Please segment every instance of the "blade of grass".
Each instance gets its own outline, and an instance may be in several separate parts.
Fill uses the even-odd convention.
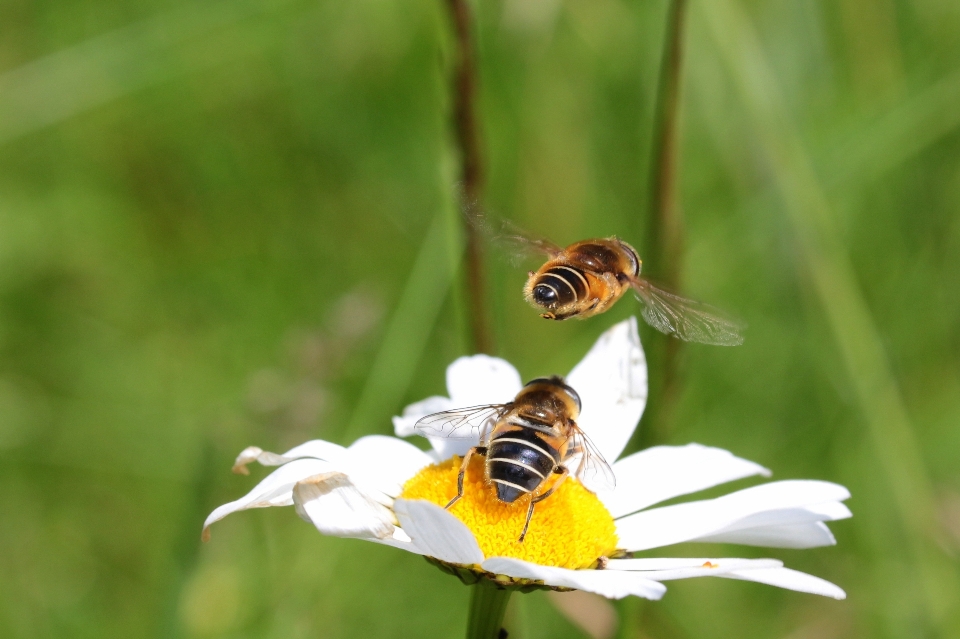
[[[678,200],[679,125],[685,22],[688,0],[671,0],[668,8],[666,26],[663,41],[652,137],[653,142],[649,181],[650,198],[642,258],[646,261],[645,271],[672,290],[679,291],[681,282],[681,270],[683,251],[683,216]],[[676,370],[681,341],[652,331],[653,337],[650,345],[652,369],[658,372],[651,388],[653,399],[650,406],[655,408],[646,415],[646,428],[641,430],[648,444],[665,441],[669,430],[670,413],[678,391]]]
[[[840,188],[849,183],[861,183],[878,178],[888,171],[924,150],[960,126],[960,70],[942,79],[923,91],[903,101],[883,116],[867,125],[825,156],[823,164],[830,169],[822,172],[830,188]]]
[[[449,289],[456,276],[463,252],[463,239],[457,226],[452,224],[450,211],[442,211],[436,215],[425,237],[398,303],[387,327],[350,422],[342,437],[347,443],[364,434],[383,431],[389,427],[389,417],[396,411],[406,392],[446,298]],[[456,252],[451,256],[451,244]]]
[[[835,217],[802,140],[783,101],[775,77],[748,16],[736,0],[705,2],[700,5],[713,38],[735,83],[740,98],[751,117],[783,203],[805,273],[817,295],[845,365],[879,465],[884,474],[908,543],[908,551],[915,573],[913,581],[920,586],[900,593],[934,629],[941,624],[956,598],[957,586],[943,555],[935,546],[936,526],[933,493],[916,437],[879,333],[838,232]]]

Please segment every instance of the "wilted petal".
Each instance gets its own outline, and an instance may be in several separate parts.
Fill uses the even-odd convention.
[[[737,457],[725,450],[694,444],[683,446],[658,446],[643,450],[618,461],[613,466],[617,479],[617,489],[598,495],[615,519],[671,498],[703,490],[720,484],[755,475],[769,476],[770,471],[757,464]]]
[[[837,501],[849,498],[849,493],[844,487],[828,482],[793,480],[770,483],[749,488],[714,499],[680,504],[643,511],[617,520],[617,532],[623,547],[629,550],[643,550],[749,528],[810,523],[849,516],[849,511]]]
[[[796,591],[820,595],[840,600],[846,599],[846,593],[840,588],[830,582],[814,576],[787,568],[771,568],[765,569],[736,571],[718,576],[729,578],[756,582]]]
[[[232,471],[238,474],[248,475],[249,471],[246,466],[255,461],[265,466],[278,466],[301,458],[311,458],[329,461],[336,461],[341,457],[345,450],[342,446],[321,440],[313,440],[297,446],[281,455],[267,451],[255,446],[248,447],[237,456]]]
[[[314,524],[321,533],[341,537],[386,539],[392,537],[395,527],[392,512],[372,495],[356,486],[347,475],[341,472],[327,472],[309,477],[297,483],[292,492],[297,513],[304,519]]]
[[[332,470],[332,463],[315,459],[302,459],[284,465],[269,475],[258,484],[244,497],[219,507],[210,514],[204,523],[203,532],[204,539],[209,538],[209,525],[234,512],[248,509],[275,506],[288,506],[293,503],[292,491],[295,484],[308,477]]]
[[[548,585],[578,589],[596,593],[609,598],[619,599],[631,595],[655,600],[660,599],[666,590],[663,585],[635,573],[624,571],[600,570],[572,570],[563,568],[544,566],[512,558],[494,557],[483,562],[481,568],[492,573],[507,575],[514,577],[538,580]]]
[[[810,523],[759,527],[716,534],[698,538],[697,541],[739,544],[766,547],[801,549],[835,545],[836,541],[828,527],[820,521]]]
[[[418,420],[427,415],[447,410],[454,407],[449,398],[438,396],[433,396],[407,406],[404,410],[402,416],[396,416],[392,417],[395,433],[399,437],[407,437],[418,434],[414,427]]]
[[[567,382],[579,393],[582,403],[582,410],[578,423],[596,445],[609,463],[613,463],[622,452],[634,431],[644,410],[647,397],[647,371],[645,357],[638,337],[636,319],[631,318],[615,325],[602,335],[580,363],[567,376]]]
[[[461,408],[475,405],[505,403],[512,401],[522,388],[521,376],[510,363],[502,359],[483,355],[475,355],[468,357],[460,357],[448,366],[446,373],[447,388],[454,408]]]
[[[421,500],[409,500],[397,499],[394,504],[394,510],[405,533],[409,535],[420,553],[446,562],[463,565],[471,565],[480,564],[483,560],[483,554],[469,528],[446,510],[432,503]]]

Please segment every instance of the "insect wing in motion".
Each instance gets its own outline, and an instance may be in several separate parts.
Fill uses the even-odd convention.
[[[617,483],[614,472],[601,453],[590,439],[579,427],[573,425],[564,465],[571,469],[575,477],[587,488],[593,492],[613,489]]]
[[[636,278],[631,282],[637,296],[643,304],[641,313],[645,321],[657,330],[685,341],[696,342],[712,345],[733,346],[743,344],[742,325],[722,316],[719,311],[707,305],[668,292],[658,288],[643,278]]]
[[[501,225],[501,231],[493,236],[493,240],[510,251],[518,257],[541,256],[545,255],[554,258],[563,253],[564,249],[548,239],[534,235],[520,228],[505,219]]]
[[[421,434],[425,436],[455,439],[466,439],[481,436],[494,425],[499,418],[511,407],[513,403],[503,404],[482,405],[449,410],[431,414],[424,417],[417,421],[414,428]]]
[[[546,256],[554,258],[563,252],[563,248],[548,239],[530,233],[507,220],[501,220],[495,224],[481,212],[476,210],[465,210],[464,214],[469,224],[500,250],[516,266],[528,258]]]

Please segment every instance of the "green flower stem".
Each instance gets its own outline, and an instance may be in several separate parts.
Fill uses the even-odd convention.
[[[501,630],[508,602],[513,590],[498,587],[492,582],[482,578],[472,587],[466,639],[498,639],[501,635]]]

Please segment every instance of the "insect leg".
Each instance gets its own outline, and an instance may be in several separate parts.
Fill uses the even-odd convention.
[[[559,466],[559,471],[554,470],[560,476],[551,487],[551,488],[541,495],[537,495],[532,498],[529,507],[524,527],[518,540],[521,544],[523,542],[533,515],[534,508],[537,503],[544,500],[556,491],[563,482],[569,475],[568,469],[563,466]]]
[[[485,455],[487,450],[486,446],[477,446],[472,448],[466,453],[461,462],[458,477],[458,490],[457,494],[445,507],[445,509],[450,509],[463,495],[463,485],[465,473],[469,465],[470,459],[474,453]]]

